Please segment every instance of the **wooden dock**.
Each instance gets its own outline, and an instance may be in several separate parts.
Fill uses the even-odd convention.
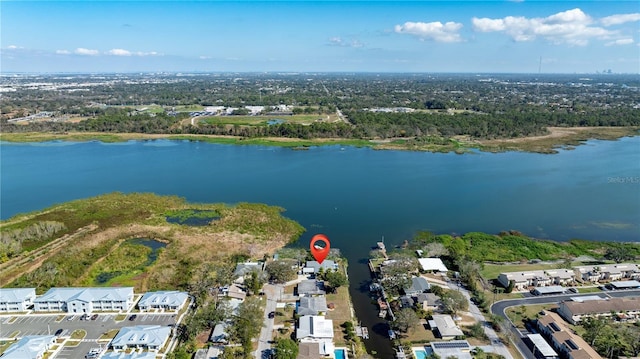
[[[368,329],[367,327],[363,327],[359,325],[355,327],[356,335],[364,339],[369,339]]]

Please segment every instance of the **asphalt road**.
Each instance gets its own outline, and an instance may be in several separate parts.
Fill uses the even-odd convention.
[[[271,346],[272,335],[274,322],[274,318],[268,318],[268,313],[275,312],[277,301],[282,297],[283,289],[283,285],[278,285],[266,284],[263,289],[266,299],[264,318],[264,324],[261,330],[258,342],[258,347],[254,355],[255,358],[268,358]]]
[[[539,296],[519,299],[505,300],[494,303],[490,309],[491,313],[501,316],[505,319],[505,323],[508,323],[509,329],[516,339],[514,343],[523,356],[528,359],[533,359],[535,358],[522,339],[522,334],[514,325],[505,314],[505,309],[509,307],[525,305],[548,304],[558,303],[562,301],[567,300],[573,297],[591,296],[596,295],[602,297],[603,299],[609,297],[619,297],[640,296],[640,290],[620,290],[618,291],[606,291],[593,293],[575,294],[577,293],[559,295]]]
[[[69,337],[74,330],[81,329],[85,331],[86,335],[82,342],[76,347],[65,346],[56,357],[64,359],[69,358],[82,358],[92,348],[101,346],[97,341],[104,333],[127,326],[144,325],[160,325],[164,326],[175,324],[176,318],[172,313],[162,314],[148,313],[150,314],[137,313],[137,318],[132,321],[126,320],[115,322],[116,314],[100,314],[96,320],[80,320],[80,315],[73,316],[73,320],[68,320],[72,315],[66,315],[59,321],[60,314],[40,314],[6,315],[0,316],[0,338],[4,339],[13,338],[19,338],[29,335],[53,335],[60,329],[62,330],[61,337]],[[104,341],[103,347],[109,341]]]

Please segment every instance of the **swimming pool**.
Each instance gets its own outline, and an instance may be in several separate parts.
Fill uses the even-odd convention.
[[[346,359],[346,354],[344,349],[335,349],[334,352],[335,358],[338,359]]]
[[[422,350],[414,350],[414,352],[416,356],[417,359],[425,359],[427,358],[427,354],[426,351]]]

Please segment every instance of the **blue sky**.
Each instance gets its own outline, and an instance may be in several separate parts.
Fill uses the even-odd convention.
[[[325,72],[330,71],[413,72],[538,72],[539,64],[543,73],[592,73],[609,69],[618,73],[640,73],[640,6],[638,1],[524,1],[290,1],[286,2],[160,1],[0,1],[0,71],[5,72],[115,72],[164,71],[297,71]]]

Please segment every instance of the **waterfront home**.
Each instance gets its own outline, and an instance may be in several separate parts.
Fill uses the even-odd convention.
[[[422,271],[429,272],[438,272],[446,274],[448,272],[448,268],[444,264],[440,258],[435,258],[419,258],[418,260]]]
[[[299,303],[296,309],[296,313],[301,316],[306,315],[324,315],[328,310],[325,296],[306,296],[300,298]]]
[[[246,276],[253,272],[259,272],[263,271],[264,267],[264,262],[246,262],[244,263],[238,263],[233,273],[234,283],[243,284]]]
[[[35,288],[0,288],[0,313],[5,312],[22,312],[27,311],[31,307],[36,296]]]
[[[133,287],[91,287],[89,288],[52,288],[42,295],[34,300],[34,311],[38,312],[49,311],[61,311],[71,313],[91,313],[94,311],[127,311],[132,307],[134,298]]]
[[[138,303],[138,308],[142,311],[146,311],[154,309],[160,309],[164,310],[177,311],[185,305],[188,299],[188,293],[176,291],[158,291],[156,292],[149,292],[145,293]]]
[[[404,288],[405,294],[409,296],[414,296],[420,293],[427,293],[430,289],[430,285],[427,280],[423,277],[411,277],[411,284],[408,288]]]
[[[1,356],[4,359],[39,359],[43,358],[46,352],[55,344],[57,338],[53,335],[33,335],[31,336],[25,336],[8,347]]]
[[[303,270],[303,274],[314,274],[318,273],[322,269],[323,271],[334,270],[338,270],[338,264],[332,260],[324,260],[321,264],[317,261],[307,261]]]
[[[167,326],[151,325],[138,325],[140,326],[123,327],[111,342],[110,347],[115,351],[131,349],[142,349],[156,352],[164,347],[170,337],[172,328]]]
[[[421,308],[426,311],[435,311],[440,308],[441,302],[439,297],[433,293],[418,293],[415,297],[416,304],[418,308]]]
[[[332,355],[334,352],[333,336],[334,338],[333,327],[333,321],[321,316],[316,316],[306,315],[299,318],[298,323],[298,327],[296,330],[296,338],[302,343],[318,343],[319,354],[322,356],[327,355]]]

